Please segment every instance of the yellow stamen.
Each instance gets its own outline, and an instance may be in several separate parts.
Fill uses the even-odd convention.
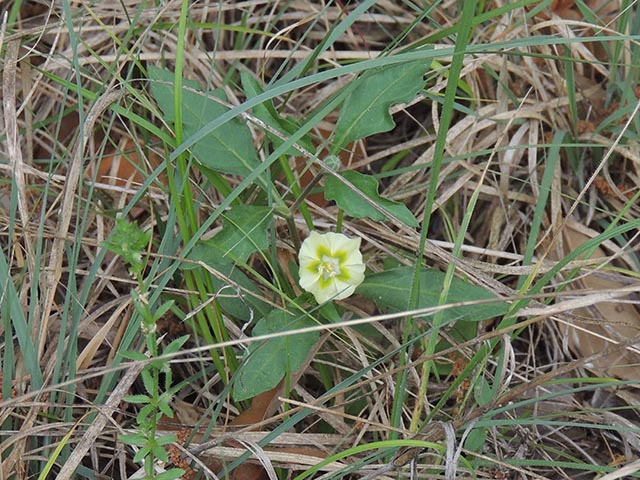
[[[323,255],[321,260],[322,260],[318,268],[319,271],[322,275],[324,280],[326,281],[330,278],[332,278],[341,274],[339,263],[339,259],[325,255]]]

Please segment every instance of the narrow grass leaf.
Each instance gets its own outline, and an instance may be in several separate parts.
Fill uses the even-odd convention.
[[[523,261],[523,265],[529,265],[532,261],[539,238],[540,232],[543,226],[542,224],[546,211],[547,205],[547,201],[551,193],[551,188],[553,179],[558,173],[556,168],[560,159],[560,153],[563,140],[566,134],[564,131],[559,131],[554,134],[548,154],[543,177],[533,218],[530,227],[530,232],[525,251]],[[518,287],[520,288],[532,282],[535,272],[528,278],[522,276],[519,280]]]
[[[5,256],[0,254],[0,291],[0,306],[4,315],[8,314],[11,319],[11,324],[21,350],[23,359],[27,372],[31,377],[31,384],[34,390],[40,388],[43,384],[43,378],[36,350],[24,312],[21,306],[21,301],[15,286],[12,282],[13,278],[9,269]],[[10,339],[13,335],[9,332],[5,332],[5,338]]]
[[[49,475],[52,471],[54,466],[59,458],[62,452],[65,448],[69,446],[70,438],[72,437],[80,423],[78,422],[66,433],[62,439],[58,441],[56,446],[54,450],[50,455],[44,467],[38,476],[38,480],[44,480],[51,477]]]

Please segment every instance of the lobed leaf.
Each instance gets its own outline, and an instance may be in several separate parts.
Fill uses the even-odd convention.
[[[350,87],[351,91],[341,108],[335,131],[334,152],[354,141],[378,133],[389,131],[395,127],[395,123],[389,111],[391,105],[411,101],[424,85],[423,77],[427,69],[426,64],[422,61],[414,61],[373,69],[356,79]]]
[[[378,192],[378,181],[374,177],[354,171],[345,171],[340,174],[360,191],[357,193],[334,176],[327,177],[325,184],[325,198],[336,201],[337,205],[349,215],[356,218],[369,218],[376,221],[384,221],[388,217],[395,218],[412,227],[418,227],[418,221],[412,213],[404,204],[392,201],[381,196]],[[386,216],[361,197],[360,192],[366,196],[387,212]]]

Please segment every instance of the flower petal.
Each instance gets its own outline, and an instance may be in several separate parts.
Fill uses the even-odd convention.
[[[319,289],[313,293],[317,303],[320,304],[324,303],[335,298],[336,293],[335,286],[332,282],[328,287]]]
[[[302,244],[299,253],[299,258],[302,259],[303,258],[313,260],[319,260],[318,250],[324,243],[321,235],[314,231],[312,231],[309,236]]]
[[[355,287],[359,286],[364,280],[365,276],[364,274],[365,270],[365,266],[363,265],[357,266],[356,265],[347,267],[351,276],[349,282]]]
[[[316,289],[321,288],[319,285],[320,275],[319,273],[315,273],[315,274],[307,269],[300,269],[299,276],[300,276],[299,283],[302,288],[306,291],[310,291],[311,292]]]
[[[332,298],[335,300],[340,300],[348,297],[354,293],[356,286],[350,283],[344,282],[340,280],[335,280],[334,284],[336,291],[336,295]]]
[[[345,253],[348,257],[355,254],[360,255],[360,260],[363,260],[359,251],[361,240],[361,238],[351,239],[342,234],[334,233],[327,233],[327,242],[329,245],[332,254]]]
[[[301,246],[299,254],[299,284],[305,290],[313,294],[316,300],[320,304],[330,300],[340,300],[352,295],[356,288],[364,279],[365,267],[362,256],[359,250],[361,238],[351,239],[342,234],[336,233],[328,233],[322,234],[312,231]]]

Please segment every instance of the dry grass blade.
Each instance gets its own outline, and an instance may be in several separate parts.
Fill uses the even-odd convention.
[[[60,207],[59,218],[54,239],[51,250],[50,258],[45,277],[45,299],[43,307],[42,320],[40,327],[40,332],[46,332],[48,327],[56,290],[62,274],[62,268],[64,256],[64,250],[71,220],[74,214],[74,200],[83,168],[83,157],[87,143],[91,137],[93,130],[98,119],[110,105],[120,97],[121,93],[117,91],[109,91],[99,97],[89,112],[72,154],[71,161],[67,174],[64,191]],[[41,356],[45,348],[46,336],[42,334],[38,348],[38,356]]]
[[[13,176],[17,190],[18,202],[18,208],[20,215],[23,229],[29,224],[29,218],[28,207],[26,197],[26,187],[27,183],[25,175],[24,161],[19,140],[19,136],[17,120],[16,93],[16,84],[17,66],[20,44],[18,41],[12,41],[7,46],[3,76],[3,104],[4,122],[8,152],[8,156],[12,169]],[[30,243],[27,238],[26,245],[29,250]],[[29,258],[33,258],[33,253],[30,252]]]
[[[57,476],[60,480],[67,480],[73,477],[77,468],[81,463],[92,446],[107,424],[111,419],[111,417],[124,398],[128,393],[133,383],[138,377],[144,367],[144,363],[139,363],[134,364],[126,370],[120,381],[111,393],[103,406],[97,406],[98,412],[96,417],[83,434],[78,443],[62,467]]]
[[[602,476],[599,480],[615,480],[633,475],[640,471],[640,461],[634,461],[620,468],[615,472]]]

